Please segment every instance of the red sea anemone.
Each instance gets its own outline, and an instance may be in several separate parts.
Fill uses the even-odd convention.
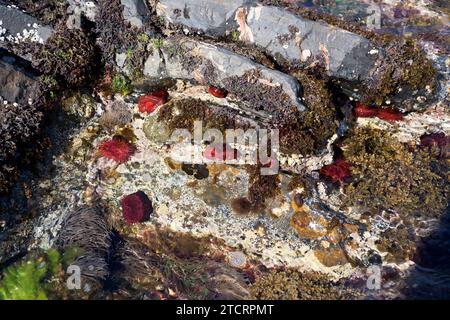
[[[445,135],[445,133],[441,132],[436,133],[426,134],[421,136],[420,139],[420,145],[423,147],[427,148],[431,151],[435,147],[438,152],[438,156],[441,157],[447,158],[448,157],[450,152],[449,148],[450,142],[450,136]]]
[[[211,86],[208,88],[208,92],[212,95],[218,98],[224,98],[228,95],[227,94],[226,90],[221,89],[213,86]]]
[[[117,136],[112,139],[103,141],[100,145],[99,148],[100,153],[105,157],[113,160],[119,163],[123,163],[129,160],[129,158],[133,155],[135,151],[135,147],[125,139]]]
[[[379,109],[376,116],[381,119],[387,121],[393,122],[394,121],[399,121],[403,120],[403,115],[400,111],[390,108],[383,108]]]
[[[150,215],[153,211],[152,202],[144,192],[138,190],[138,192],[125,196],[121,201],[122,210],[125,221],[129,224],[133,224],[142,222],[147,221],[150,217]]]
[[[358,102],[355,107],[354,109],[354,113],[356,117],[364,117],[362,118],[369,117],[374,117],[377,115],[378,111],[378,110],[365,105]]]
[[[167,92],[163,90],[159,90],[148,94],[139,98],[138,103],[139,111],[143,113],[151,113],[154,111],[160,106],[164,104],[168,101],[168,94]]]
[[[235,149],[229,148],[228,149],[226,144],[222,145],[224,146],[208,146],[205,150],[203,154],[204,157],[209,160],[220,161],[232,160],[236,160],[238,156],[238,151]]]
[[[392,122],[395,121],[399,121],[403,120],[404,115],[399,111],[392,108],[372,108],[358,102],[354,108],[354,113],[356,117],[362,118],[366,118],[377,117],[383,120]]]
[[[351,176],[351,174],[350,170],[351,164],[343,159],[340,159],[333,163],[334,164],[327,165],[321,168],[320,173],[321,175],[330,180],[334,183],[339,182],[337,181],[342,182],[347,178]]]
[[[439,132],[439,133],[426,134],[420,137],[421,145],[421,146],[431,148],[435,146],[440,148],[444,147],[448,145],[450,141],[450,137],[447,137],[443,132]]]

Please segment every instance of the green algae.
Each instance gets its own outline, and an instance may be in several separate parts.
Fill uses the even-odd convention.
[[[0,300],[45,300],[57,297],[62,298],[69,293],[65,288],[64,269],[81,253],[76,249],[68,249],[62,254],[55,249],[51,249],[42,254],[32,253],[24,259],[5,269],[3,278],[0,284]]]

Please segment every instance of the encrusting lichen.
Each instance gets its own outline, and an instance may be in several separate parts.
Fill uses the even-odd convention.
[[[349,205],[361,206],[380,209],[391,209],[405,215],[414,214],[431,217],[439,216],[448,204],[449,184],[445,176],[447,170],[436,170],[437,166],[445,165],[442,160],[434,159],[427,153],[421,150],[410,151],[406,146],[387,133],[380,130],[365,127],[355,129],[343,143],[344,155],[347,161],[352,163],[351,173],[354,180],[345,187],[345,202]]]

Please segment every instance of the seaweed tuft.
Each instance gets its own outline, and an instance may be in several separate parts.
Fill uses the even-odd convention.
[[[352,170],[353,181],[345,187],[345,201],[348,205],[352,205],[381,209],[392,209],[406,216],[411,215],[417,215],[431,217],[439,217],[447,206],[450,187],[445,175],[448,173],[448,168],[444,168],[445,160],[434,159],[427,153],[421,150],[415,150],[411,151],[388,133],[380,130],[365,127],[355,129],[343,143],[344,155],[347,160],[352,163]]]

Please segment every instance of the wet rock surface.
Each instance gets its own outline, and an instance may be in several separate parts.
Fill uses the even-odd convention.
[[[62,252],[71,247],[81,249],[74,261],[82,270],[84,289],[76,293],[83,298],[118,299],[331,299],[435,297],[448,282],[445,259],[431,258],[444,253],[447,240],[445,208],[448,203],[448,139],[450,132],[448,100],[442,92],[437,96],[418,79],[434,75],[428,67],[419,68],[413,63],[437,65],[440,85],[448,78],[445,59],[437,48],[438,41],[418,42],[397,52],[411,60],[411,68],[390,70],[389,60],[398,42],[380,43],[369,32],[295,11],[282,1],[128,1],[72,1],[68,1],[66,15],[55,17],[52,25],[60,25],[50,37],[32,44],[34,54],[28,63],[5,53],[0,63],[1,97],[0,114],[0,272],[23,259],[32,259],[32,253],[55,248]],[[211,137],[181,139],[172,135],[177,128],[193,133],[200,122],[203,130],[214,129],[221,135],[228,129],[279,129],[281,146],[266,161],[247,162],[255,147],[240,141],[212,145]],[[438,102],[425,99],[416,107],[404,102],[410,91],[397,94],[396,99],[386,99],[406,79],[416,86],[417,94],[428,91]],[[39,11],[22,14],[26,2],[16,1],[19,7],[1,7],[0,14],[14,10],[24,19],[48,20]],[[382,289],[373,291],[365,284],[373,268],[381,268]],[[358,99],[360,83],[375,85],[370,104]],[[29,74],[21,65],[33,64],[42,75]],[[14,52],[12,45],[26,53],[26,43],[13,43],[3,47]],[[50,297],[69,297],[56,284]],[[43,98],[29,104],[30,94],[43,90]],[[437,289],[428,295],[422,293],[435,285]],[[33,144],[35,155],[23,146]],[[428,56],[415,54],[425,48]],[[54,276],[43,281],[58,283]]]
[[[124,8],[123,15],[124,19],[128,22],[133,26],[138,27],[142,27],[145,22],[149,17],[149,11],[146,2],[142,0],[120,0]]]
[[[0,96],[5,100],[13,103],[28,104],[29,101],[33,96],[38,86],[38,77],[27,70],[18,63],[18,58],[11,55],[2,54],[0,62],[0,77],[1,81]]]

